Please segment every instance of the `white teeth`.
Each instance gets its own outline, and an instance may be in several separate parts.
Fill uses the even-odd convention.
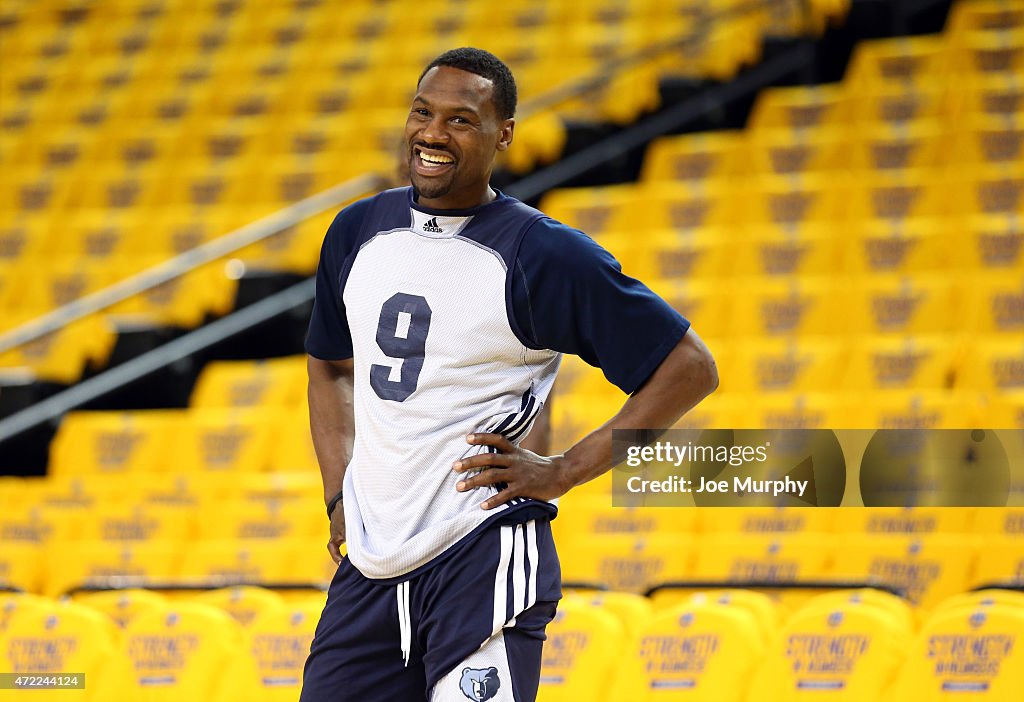
[[[429,155],[421,152],[419,155],[422,160],[428,163],[437,164],[445,164],[452,163],[455,161],[451,157],[445,156],[439,156]]]

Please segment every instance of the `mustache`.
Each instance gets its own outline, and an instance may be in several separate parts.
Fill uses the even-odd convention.
[[[410,149],[410,153],[414,153],[416,148],[419,147],[434,151],[443,152],[451,155],[451,151],[446,148],[446,146],[438,144],[432,144],[420,141],[412,144]]]

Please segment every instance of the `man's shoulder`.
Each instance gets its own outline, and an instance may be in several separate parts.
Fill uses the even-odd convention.
[[[386,190],[366,197],[351,203],[338,212],[328,230],[328,238],[332,239],[342,246],[355,244],[364,230],[364,224],[372,214],[384,211],[395,212],[397,207],[408,201],[409,195],[409,187]]]
[[[541,215],[530,227],[523,240],[522,249],[529,256],[540,258],[545,260],[567,258],[575,260],[581,257],[585,259],[604,251],[599,244],[586,234],[535,209]]]

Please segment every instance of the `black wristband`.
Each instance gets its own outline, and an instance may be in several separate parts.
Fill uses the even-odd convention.
[[[338,503],[342,501],[343,495],[343,491],[344,490],[340,491],[331,499],[327,505],[327,515],[330,520],[332,518],[332,514]]]

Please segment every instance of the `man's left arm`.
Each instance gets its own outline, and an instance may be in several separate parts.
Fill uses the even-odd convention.
[[[501,454],[484,453],[457,461],[453,469],[460,473],[481,471],[459,482],[457,489],[463,491],[504,482],[508,487],[484,502],[483,509],[491,509],[515,497],[526,497],[548,500],[561,496],[574,487],[599,476],[613,467],[612,432],[619,429],[670,428],[684,414],[717,388],[718,376],[714,359],[700,337],[690,328],[640,388],[630,396],[617,414],[561,455],[545,456],[514,445],[499,434],[474,434],[466,438],[469,444],[495,446]]]

